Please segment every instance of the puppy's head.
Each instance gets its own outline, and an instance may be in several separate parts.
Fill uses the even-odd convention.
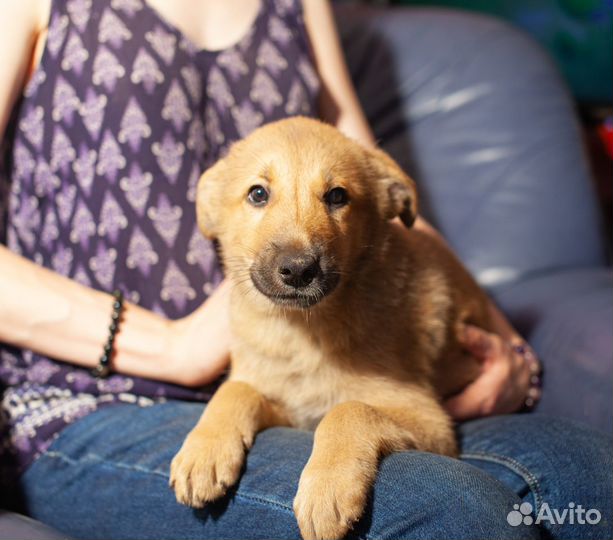
[[[349,283],[363,261],[375,249],[386,221],[398,216],[410,227],[416,217],[416,191],[413,183],[390,157],[380,150],[367,149],[347,138],[331,126],[307,118],[294,118],[266,125],[231,147],[228,155],[203,174],[198,185],[197,207],[199,224],[205,236],[218,238],[221,245],[226,272],[240,288],[255,290],[258,297],[286,307],[307,308],[315,305],[345,282]]]

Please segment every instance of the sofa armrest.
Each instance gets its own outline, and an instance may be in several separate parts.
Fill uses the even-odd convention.
[[[544,381],[543,396],[538,408],[539,412],[563,416],[583,421],[600,430],[613,433],[613,339],[613,304],[611,294],[613,282],[611,268],[581,268],[542,275],[491,292],[501,308],[537,351],[544,365]]]

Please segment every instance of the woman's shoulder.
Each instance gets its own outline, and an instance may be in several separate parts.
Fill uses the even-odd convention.
[[[4,21],[10,22],[11,26],[18,25],[34,33],[39,33],[43,31],[47,28],[52,5],[52,0],[21,0],[17,2],[3,2],[0,6],[0,15]]]

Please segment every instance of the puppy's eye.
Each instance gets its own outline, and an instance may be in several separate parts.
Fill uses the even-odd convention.
[[[333,209],[341,207],[345,205],[349,202],[349,197],[347,191],[343,188],[337,187],[330,190],[325,194],[324,199],[327,205]]]
[[[267,189],[260,185],[254,185],[249,189],[248,196],[248,200],[252,205],[257,206],[261,206],[265,205],[268,201],[269,197],[269,193]]]

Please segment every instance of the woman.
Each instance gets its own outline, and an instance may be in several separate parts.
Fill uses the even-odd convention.
[[[0,29],[0,129],[7,147],[5,173],[9,181],[7,248],[0,248],[2,310],[0,317],[5,420],[3,464],[6,473],[21,473],[20,493],[29,513],[77,537],[298,537],[290,503],[310,448],[310,434],[293,430],[269,430],[258,437],[235,495],[199,513],[177,505],[166,483],[170,460],[201,412],[201,403],[214,388],[201,389],[224,370],[228,357],[227,293],[213,248],[195,230],[194,187],[200,173],[222,155],[228,145],[262,123],[293,114],[319,115],[366,145],[374,143],[344,65],[329,6],[321,0],[304,0],[304,26],[300,0],[178,0],[171,3],[158,0],[30,0],[5,6]],[[382,464],[369,517],[355,531],[373,537],[539,536],[539,528],[511,527],[505,517],[521,500],[564,508],[571,500],[608,510],[609,491],[593,489],[611,455],[604,443],[582,429],[528,417],[508,417],[467,423],[461,428],[464,462],[416,452],[393,455]],[[521,340],[492,306],[499,335],[470,329],[465,346],[485,363],[482,377],[447,405],[457,419],[516,411],[530,395],[530,364],[516,346]],[[127,300],[112,348],[112,375],[106,379],[91,376],[106,343],[114,288],[122,291]],[[555,455],[575,446],[573,465],[564,469]],[[554,536],[574,533],[569,525],[548,530]],[[464,505],[462,513],[447,511],[450,501]],[[417,225],[435,233],[421,220]]]

